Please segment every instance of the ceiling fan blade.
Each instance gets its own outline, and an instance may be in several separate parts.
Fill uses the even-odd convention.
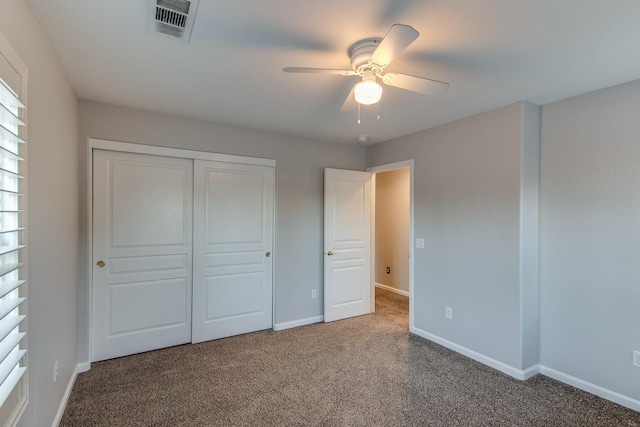
[[[419,34],[413,27],[407,25],[397,24],[393,24],[376,49],[371,56],[370,61],[374,64],[383,68],[387,66],[392,62],[394,58],[407,48],[414,41],[418,38]]]
[[[448,91],[449,84],[447,83],[425,78],[398,73],[387,73],[382,78],[383,82],[389,86],[396,87],[410,91],[428,95],[438,95]]]
[[[351,90],[349,94],[345,100],[342,107],[341,106],[341,111],[349,111],[354,109],[357,107],[357,103],[355,100],[355,96],[354,92],[355,88],[355,84]]]
[[[357,75],[356,71],[344,69],[315,68],[299,67],[285,67],[282,71],[289,73],[301,73],[324,74],[335,75],[350,76]]]

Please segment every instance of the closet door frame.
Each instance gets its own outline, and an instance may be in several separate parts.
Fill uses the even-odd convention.
[[[85,346],[86,361],[81,361],[78,366],[78,371],[83,372],[89,370],[93,359],[92,338],[91,334],[93,318],[92,306],[93,296],[93,234],[93,151],[96,149],[181,158],[196,160],[202,160],[251,165],[256,165],[273,167],[275,173],[276,161],[272,159],[240,156],[201,151],[172,148],[99,139],[89,137],[87,155],[87,197],[86,201],[87,217],[87,234],[86,245],[87,257],[85,265],[85,281],[86,285],[84,298],[79,302],[84,308],[85,319],[80,319],[86,326],[83,339],[79,344]],[[272,325],[275,324],[275,286],[277,251],[276,231],[277,217],[277,192],[274,188],[272,236],[273,246],[272,293]]]

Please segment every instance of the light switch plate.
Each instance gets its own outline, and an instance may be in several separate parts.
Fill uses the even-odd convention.
[[[423,249],[424,247],[424,239],[422,238],[416,238],[415,241],[415,247]]]

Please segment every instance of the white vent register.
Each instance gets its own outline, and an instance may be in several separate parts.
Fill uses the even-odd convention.
[[[189,43],[191,35],[199,0],[150,0],[149,31],[185,41]]]

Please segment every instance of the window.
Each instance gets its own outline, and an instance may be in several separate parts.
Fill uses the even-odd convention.
[[[25,86],[24,78],[26,74],[24,66],[0,34],[0,425],[14,425],[23,411],[27,401],[26,350],[26,244],[26,202],[25,198],[26,182],[24,177],[26,170],[26,123],[26,108],[21,99]]]

